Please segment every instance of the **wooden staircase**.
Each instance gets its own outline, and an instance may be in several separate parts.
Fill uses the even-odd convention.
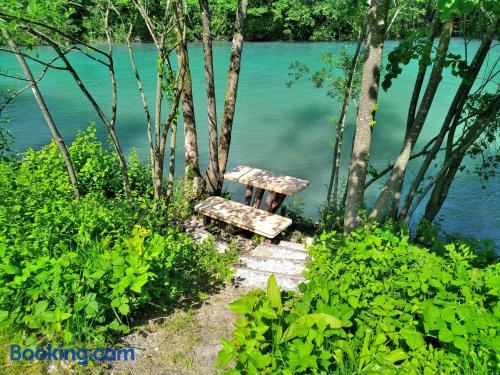
[[[282,290],[296,290],[301,282],[305,282],[304,273],[306,263],[309,259],[307,252],[303,244],[286,241],[281,241],[278,245],[268,244],[262,244],[253,249],[249,255],[241,256],[239,262],[235,276],[235,281],[245,287],[265,289],[270,275],[274,274],[278,284]]]

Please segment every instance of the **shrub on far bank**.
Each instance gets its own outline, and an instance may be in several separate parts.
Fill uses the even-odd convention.
[[[300,293],[280,293],[274,281],[270,278],[267,292],[253,291],[231,305],[232,309],[241,315],[231,340],[223,340],[223,349],[219,352],[218,365],[224,367],[233,361],[236,369],[227,369],[227,373],[275,373],[286,374],[309,373],[336,373],[341,374],[364,373],[446,374],[465,373],[489,374],[499,372],[500,341],[498,333],[500,328],[500,307],[498,303],[500,266],[496,263],[480,268],[473,265],[480,264],[473,249],[464,243],[443,245],[442,255],[438,255],[423,247],[411,244],[408,236],[372,226],[366,230],[359,230],[348,236],[342,236],[334,232],[323,234],[309,250],[314,260],[309,264],[307,273],[308,283],[300,285]]]

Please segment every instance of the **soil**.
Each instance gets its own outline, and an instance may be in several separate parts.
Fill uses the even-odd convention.
[[[229,338],[234,328],[233,323],[237,316],[229,309],[228,304],[235,300],[248,291],[234,285],[228,285],[218,293],[211,296],[197,310],[178,311],[169,316],[157,318],[140,327],[136,328],[132,334],[124,337],[123,342],[126,346],[135,348],[135,361],[113,363],[111,367],[106,370],[106,374],[145,374],[149,375],[210,374],[218,373],[215,367],[218,351],[223,347],[220,343],[221,338]]]

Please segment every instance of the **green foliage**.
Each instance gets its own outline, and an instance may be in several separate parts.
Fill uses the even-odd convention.
[[[350,74],[353,56],[348,52],[346,44],[337,57],[330,53],[323,54],[319,57],[322,67],[311,74],[309,67],[299,61],[292,62],[289,68],[289,74],[290,80],[285,84],[289,87],[301,79],[308,79],[317,88],[326,88],[326,95],[339,101],[342,102],[347,89],[348,78]],[[362,66],[362,61],[358,61],[353,79],[353,83],[352,98],[358,99],[361,80]]]
[[[87,132],[81,132],[70,148],[84,195],[80,202],[75,201],[62,159],[54,142],[39,151],[29,150],[20,161],[0,161],[0,330],[32,344],[35,339],[42,341],[89,342],[100,344],[116,335],[128,332],[131,322],[146,312],[171,308],[185,298],[197,298],[205,291],[231,275],[230,265],[233,260],[231,256],[220,255],[212,243],[199,244],[179,230],[168,225],[160,211],[155,211],[147,190],[135,189],[133,202],[129,202],[122,196],[118,179],[118,167],[111,152],[102,147],[95,137],[95,129],[91,126]],[[133,186],[139,186],[148,169],[135,160],[131,164],[131,179]],[[171,202],[176,206],[181,206],[179,194]],[[166,206],[166,212],[175,209]]]
[[[291,229],[297,229],[302,232],[311,233],[315,231],[315,226],[313,220],[304,213],[304,204],[302,200],[298,197],[293,197],[292,199],[280,208],[279,213],[281,215],[290,218],[293,222]]]
[[[270,279],[267,293],[253,291],[231,304],[231,308],[242,316],[235,324],[236,328],[230,340],[222,340],[223,348],[219,353],[218,366],[223,367],[234,361],[235,369],[228,369],[227,373],[275,374],[320,373],[358,374],[377,373],[389,374],[402,373],[494,373],[498,371],[499,341],[499,264],[495,263],[481,269],[472,267],[478,258],[468,245],[445,244],[443,256],[439,256],[426,249],[409,243],[407,235],[399,235],[387,229],[372,227],[366,230],[359,230],[346,237],[333,232],[323,234],[309,250],[314,260],[308,264],[308,283],[300,285],[300,293],[278,293],[274,279]]]
[[[7,155],[10,150],[10,146],[12,143],[12,135],[9,129],[3,128],[5,127],[0,126],[0,159],[4,159]]]
[[[500,117],[495,115],[481,135],[467,151],[466,155],[475,161],[472,171],[479,177],[484,189],[489,179],[493,178],[497,175],[500,164],[500,148],[497,144],[496,140],[500,138]],[[491,102],[497,99],[500,93],[497,89],[497,93],[486,93],[482,92],[470,96],[467,101],[462,115],[462,119],[465,123],[464,128],[465,133],[481,111],[485,110]],[[461,166],[461,171],[466,170],[465,166]]]

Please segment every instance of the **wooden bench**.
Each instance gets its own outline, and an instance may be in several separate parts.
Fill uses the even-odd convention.
[[[226,222],[227,223],[253,232],[268,238],[273,238],[292,224],[292,220],[288,218],[271,213],[220,197],[212,196],[195,206],[195,210],[208,217]]]
[[[289,176],[279,174],[247,166],[241,165],[224,174],[224,179],[242,184],[247,185],[247,189],[245,199],[245,204],[251,205],[255,208],[259,208],[265,191],[269,192],[268,198],[266,199],[265,210],[269,212],[275,213],[283,202],[286,196],[292,196],[303,190],[309,185],[309,181]],[[257,188],[253,198],[252,204],[253,187]]]

